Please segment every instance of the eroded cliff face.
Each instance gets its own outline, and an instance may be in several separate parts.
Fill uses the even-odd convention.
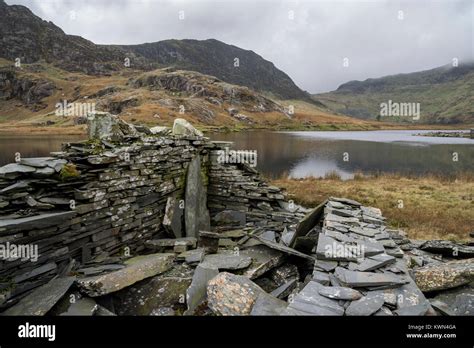
[[[57,87],[50,81],[43,79],[25,76],[20,76],[12,69],[2,69],[0,72],[0,98],[5,100],[16,99],[22,102],[27,107],[35,111],[41,110],[48,105],[41,101],[47,97],[52,95]]]

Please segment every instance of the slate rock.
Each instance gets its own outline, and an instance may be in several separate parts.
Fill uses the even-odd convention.
[[[213,225],[218,226],[245,226],[246,224],[246,215],[244,212],[232,210],[225,210],[218,213],[212,218],[213,222]]]
[[[425,301],[417,305],[411,306],[410,306],[398,309],[399,310],[394,311],[394,313],[400,316],[422,316],[426,314],[429,309],[429,305],[428,301]]]
[[[256,284],[246,277],[225,272],[220,273],[209,282],[207,289],[208,304],[214,313],[218,315],[234,316],[239,315],[248,315],[250,314],[257,299],[260,294],[266,294],[265,291]]]
[[[186,314],[193,314],[197,307],[207,299],[207,290],[209,281],[215,277],[220,273],[217,268],[211,265],[199,264],[196,268],[193,276],[191,284],[187,290],[186,295],[187,308]]]
[[[183,209],[180,208],[180,204],[178,200],[174,197],[168,197],[162,224],[165,229],[176,238],[182,238],[184,233],[182,220],[183,218]]]
[[[252,262],[251,257],[239,255],[229,254],[219,253],[221,254],[214,254],[208,255],[204,257],[203,263],[210,265],[221,270],[237,270],[247,268]]]
[[[393,274],[379,273],[366,272],[352,271],[347,270],[341,267],[337,267],[334,274],[342,283],[348,286],[353,287],[360,287],[381,286],[386,285],[395,286],[402,285],[408,282],[407,280],[398,276]]]
[[[65,278],[57,278],[50,281],[46,284],[34,290],[20,301],[20,302],[6,310],[2,315],[13,316],[19,315],[26,316],[41,316],[46,314],[67,292],[74,282],[74,277],[67,277]]]
[[[264,245],[257,245],[242,250],[238,253],[242,256],[248,256],[252,258],[252,262],[248,269],[243,274],[251,279],[255,279],[273,268],[283,263],[284,259],[284,254],[276,250],[270,248]]]
[[[379,254],[371,257],[369,257],[365,259],[359,264],[358,269],[360,271],[371,271],[387,265],[391,263],[395,262],[395,257],[389,255],[383,254]]]
[[[185,305],[186,292],[191,283],[194,271],[188,266],[184,264],[175,266],[163,273],[143,280],[119,291],[113,294],[114,308],[118,315],[136,315],[145,316],[152,315],[157,308],[166,307],[170,307],[181,304]]]
[[[342,300],[348,300],[352,301],[360,299],[362,295],[359,291],[349,288],[345,287],[329,286],[324,286],[326,287],[322,287],[319,291],[319,294],[325,297],[333,299]]]
[[[250,313],[251,316],[272,316],[279,315],[288,307],[288,303],[265,293],[259,293]]]
[[[474,281],[474,258],[470,259],[458,260],[435,265],[429,265],[415,269],[413,272],[414,279],[421,291],[426,292],[449,289],[464,285]]]
[[[363,297],[358,300],[352,302],[346,310],[345,313],[348,316],[368,316],[373,314],[379,310],[384,304],[384,300],[380,293],[368,292],[366,296]]]
[[[194,136],[203,137],[203,133],[195,128],[193,125],[186,120],[181,118],[176,118],[173,125],[172,132],[173,135],[186,136]]]
[[[344,314],[344,308],[339,305],[338,301],[330,299],[319,294],[319,290],[324,286],[311,280],[290,302],[288,308],[307,313],[306,315],[321,315],[340,316]]]
[[[185,210],[184,214],[185,218],[185,228],[187,237],[198,237],[199,231],[210,231],[210,216],[207,207],[207,190],[204,184],[201,172],[201,160],[199,155],[196,155],[189,164],[186,176],[185,199]]]
[[[100,296],[120,290],[139,281],[167,271],[172,265],[174,258],[174,254],[150,254],[152,255],[138,256],[130,259],[125,262],[127,267],[110,273],[79,279],[76,281],[79,287],[87,294],[92,297]]]

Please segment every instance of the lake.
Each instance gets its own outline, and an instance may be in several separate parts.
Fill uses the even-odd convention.
[[[356,173],[374,174],[383,172],[421,175],[429,173],[451,174],[463,171],[474,171],[474,140],[463,138],[444,138],[417,136],[412,135],[429,131],[352,131],[314,132],[283,132],[253,131],[234,133],[212,133],[206,134],[214,140],[233,141],[235,149],[257,151],[257,169],[269,177],[289,176],[295,178],[311,176],[319,177],[335,171],[345,179],[350,178]],[[51,151],[59,151],[63,142],[81,140],[82,136],[0,136],[0,165],[13,162],[15,152],[20,152],[22,157],[31,157],[48,156]]]
[[[398,130],[396,131],[329,131],[283,132],[266,132],[258,131],[241,133],[215,134],[208,134],[214,140],[233,141],[235,149],[250,150],[257,150],[258,160],[257,168],[268,177],[278,177],[282,175],[298,178],[310,176],[320,177],[335,171],[344,179],[353,177],[354,173],[360,172],[366,174],[382,173],[386,172],[419,175],[430,173],[452,174],[461,171],[474,171],[474,140],[465,138],[449,138],[418,136],[413,135],[430,131],[414,131]]]

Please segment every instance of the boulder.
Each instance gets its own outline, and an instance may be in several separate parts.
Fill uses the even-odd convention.
[[[413,272],[414,279],[419,288],[424,292],[443,290],[453,288],[470,283],[474,280],[474,258],[461,260],[451,261],[441,264],[429,265],[415,269]]]
[[[207,288],[208,305],[211,310],[218,315],[229,315],[233,316],[238,315],[249,315],[252,311],[254,305],[257,299],[260,294],[265,294],[265,291],[256,284],[246,277],[225,272],[219,274],[210,281]]]
[[[203,137],[203,133],[195,128],[194,127],[193,125],[186,120],[181,118],[177,118],[174,122],[172,132],[173,135],[186,136],[194,136]]]

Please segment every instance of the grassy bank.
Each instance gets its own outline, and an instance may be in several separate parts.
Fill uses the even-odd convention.
[[[411,239],[435,239],[468,240],[470,232],[474,231],[474,175],[469,173],[451,177],[427,176],[421,178],[387,174],[370,177],[358,175],[352,180],[342,181],[338,176],[333,174],[321,179],[311,178],[298,180],[294,179],[276,179],[272,183],[286,189],[291,199],[300,204],[310,207],[315,206],[330,196],[336,196],[354,199],[364,204],[380,208],[391,226],[405,230]]]

